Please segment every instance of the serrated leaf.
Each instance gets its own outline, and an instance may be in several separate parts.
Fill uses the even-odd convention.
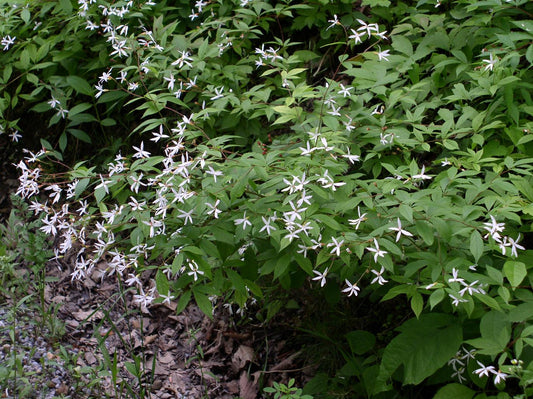
[[[456,383],[451,383],[441,388],[432,399],[470,399],[477,393],[464,385]]]
[[[506,261],[503,268],[504,275],[509,281],[514,289],[515,288],[520,285],[520,284],[524,279],[527,275],[527,270],[526,266],[523,262],[513,261]]]
[[[212,304],[207,295],[199,291],[197,287],[193,287],[193,290],[192,288],[194,298],[197,305],[203,313],[211,319],[213,319],[213,311]]]
[[[424,303],[423,297],[420,293],[416,292],[411,299],[411,307],[416,317],[419,318],[420,315],[423,309]]]
[[[72,75],[66,77],[67,84],[70,86],[79,93],[84,94],[90,96],[92,96],[94,91],[87,81],[79,76]]]
[[[177,304],[176,309],[176,314],[180,313],[186,308],[190,301],[192,293],[191,291],[185,291],[180,297]]]
[[[376,342],[375,336],[371,333],[367,331],[363,330],[351,331],[345,335],[351,350],[353,354],[362,355],[371,350],[374,346]]]
[[[450,315],[434,313],[421,315],[420,319],[411,319],[400,327],[401,333],[390,342],[384,352],[377,381],[378,392],[384,384],[400,366],[404,365],[403,380],[404,384],[419,384],[426,378],[432,375],[449,361],[456,353],[463,341],[461,325]]]
[[[418,233],[427,245],[432,245],[434,241],[434,233],[432,228],[429,224],[429,223],[425,221],[419,220],[420,221],[416,221],[415,226]]]
[[[480,233],[476,230],[474,230],[471,235],[470,240],[470,251],[474,257],[476,263],[477,263],[483,253],[484,247],[484,246],[483,240]]]
[[[439,288],[432,293],[429,298],[429,302],[431,310],[444,299],[445,295],[445,293],[444,289],[440,288]]]
[[[169,284],[167,276],[161,271],[158,271],[155,278],[157,291],[160,294],[167,295],[169,292]]]

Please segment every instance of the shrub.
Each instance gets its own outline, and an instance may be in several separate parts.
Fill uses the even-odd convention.
[[[259,302],[264,320],[275,314],[274,292],[302,289],[340,307],[351,301],[364,301],[378,310],[381,302],[403,297],[412,315],[394,327],[397,334],[386,343],[375,330],[353,329],[340,344],[346,363],[342,375],[356,381],[358,396],[374,396],[410,384],[442,387],[436,397],[472,397],[475,391],[503,394],[508,377],[518,377],[519,385],[509,384],[509,392],[528,394],[531,369],[531,251],[526,249],[532,212],[531,82],[532,39],[531,4],[526,1],[399,2],[390,8],[388,1],[365,1],[355,10],[349,1],[332,4],[247,1],[196,2],[190,14],[161,2],[80,1],[78,15],[73,15],[66,27],[97,26],[80,37],[98,34],[98,58],[87,70],[101,69],[98,81],[83,77],[86,93],[67,84],[68,120],[104,108],[106,117],[126,123],[134,144],[113,152],[113,159],[99,165],[83,159],[59,178],[46,174],[46,159],[61,153],[48,151],[21,161],[20,196],[44,195],[50,204],[35,199],[30,206],[42,217],[42,230],[59,240],[58,255],[77,250],[73,280],[85,278],[99,261],[107,258],[107,274],[121,276],[136,292],[134,300],[146,312],[151,304],[177,299],[179,313],[192,299],[209,317],[220,301],[237,303],[243,309],[252,301]],[[16,29],[17,41],[7,46],[6,55],[28,45]],[[48,84],[45,75],[32,80],[40,94]],[[153,281],[140,281],[140,273],[153,269]],[[124,105],[139,121],[116,113]],[[66,68],[62,80],[68,82],[71,72]],[[44,111],[44,99],[33,108]],[[107,125],[95,116],[90,122]],[[90,101],[79,94],[94,94]],[[38,32],[29,41],[45,36]]]

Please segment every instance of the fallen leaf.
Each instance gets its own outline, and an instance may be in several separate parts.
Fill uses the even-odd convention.
[[[245,371],[243,371],[240,376],[239,383],[239,394],[242,399],[256,399],[258,390],[257,386],[254,382],[250,381]]]
[[[240,345],[236,352],[234,354],[232,358],[232,362],[235,367],[239,370],[245,367],[247,362],[252,362],[254,357],[254,351],[251,347],[244,345]]]

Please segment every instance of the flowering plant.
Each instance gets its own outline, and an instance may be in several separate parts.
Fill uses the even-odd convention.
[[[36,111],[57,110],[49,123],[70,119],[67,131],[83,141],[85,131],[71,128],[96,121],[107,127],[119,121],[130,128],[129,142],[102,164],[81,160],[57,179],[45,168],[52,156],[59,157],[69,144],[59,135],[58,148],[46,141],[44,150],[29,154],[17,165],[21,172],[19,192],[42,221],[41,231],[57,239],[56,260],[74,252],[73,281],[84,279],[98,267],[104,277],[115,275],[134,290],[133,301],[146,313],[153,304],[177,301],[178,313],[192,300],[209,316],[224,302],[236,303],[242,311],[259,302],[258,318],[269,319],[277,309],[270,294],[302,288],[340,308],[355,300],[373,307],[402,296],[412,316],[395,326],[398,333],[388,343],[376,338],[377,331],[364,331],[367,345],[358,345],[362,330],[349,331],[343,344],[348,376],[355,378],[369,396],[393,389],[398,384],[420,384],[443,369],[451,372],[440,396],[456,388],[454,381],[484,388],[489,375],[497,389],[506,382],[508,359],[520,359],[530,365],[530,256],[526,243],[533,208],[530,100],[527,89],[532,57],[531,24],[525,18],[531,7],[524,1],[495,5],[463,0],[445,10],[442,4],[399,5],[389,13],[376,2],[369,11],[348,12],[342,1],[311,25],[316,40],[304,44],[296,38],[315,8],[305,3],[231,2],[196,2],[188,15],[164,2],[80,0],[73,19],[86,35],[98,35],[99,62],[88,68],[101,74],[78,79],[24,76],[40,90],[25,101],[36,100],[47,86],[51,94],[33,107]],[[13,26],[3,39],[6,53],[31,45],[34,37],[21,35]],[[38,8],[23,16],[28,7],[11,9],[13,24],[29,25]],[[135,118],[115,116],[115,102],[131,110]],[[508,22],[507,36],[491,25],[495,20]],[[31,64],[40,60],[30,56],[26,70],[39,70]],[[103,107],[108,118],[95,117]],[[64,103],[52,93],[63,91]],[[284,28],[280,21],[294,21]]]

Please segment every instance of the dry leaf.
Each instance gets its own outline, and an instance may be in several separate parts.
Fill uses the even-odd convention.
[[[73,312],[72,315],[79,321],[86,320],[91,321],[100,320],[105,317],[104,316],[103,312],[99,310],[96,311],[92,310],[85,311],[79,310],[81,311]]]
[[[232,358],[232,362],[235,367],[239,370],[245,367],[247,362],[252,362],[254,357],[254,351],[251,347],[244,345],[240,345],[236,352],[234,354]]]
[[[243,399],[257,399],[257,390],[258,392],[257,386],[254,382],[250,381],[245,370],[241,374],[239,381],[239,386],[240,396]]]

